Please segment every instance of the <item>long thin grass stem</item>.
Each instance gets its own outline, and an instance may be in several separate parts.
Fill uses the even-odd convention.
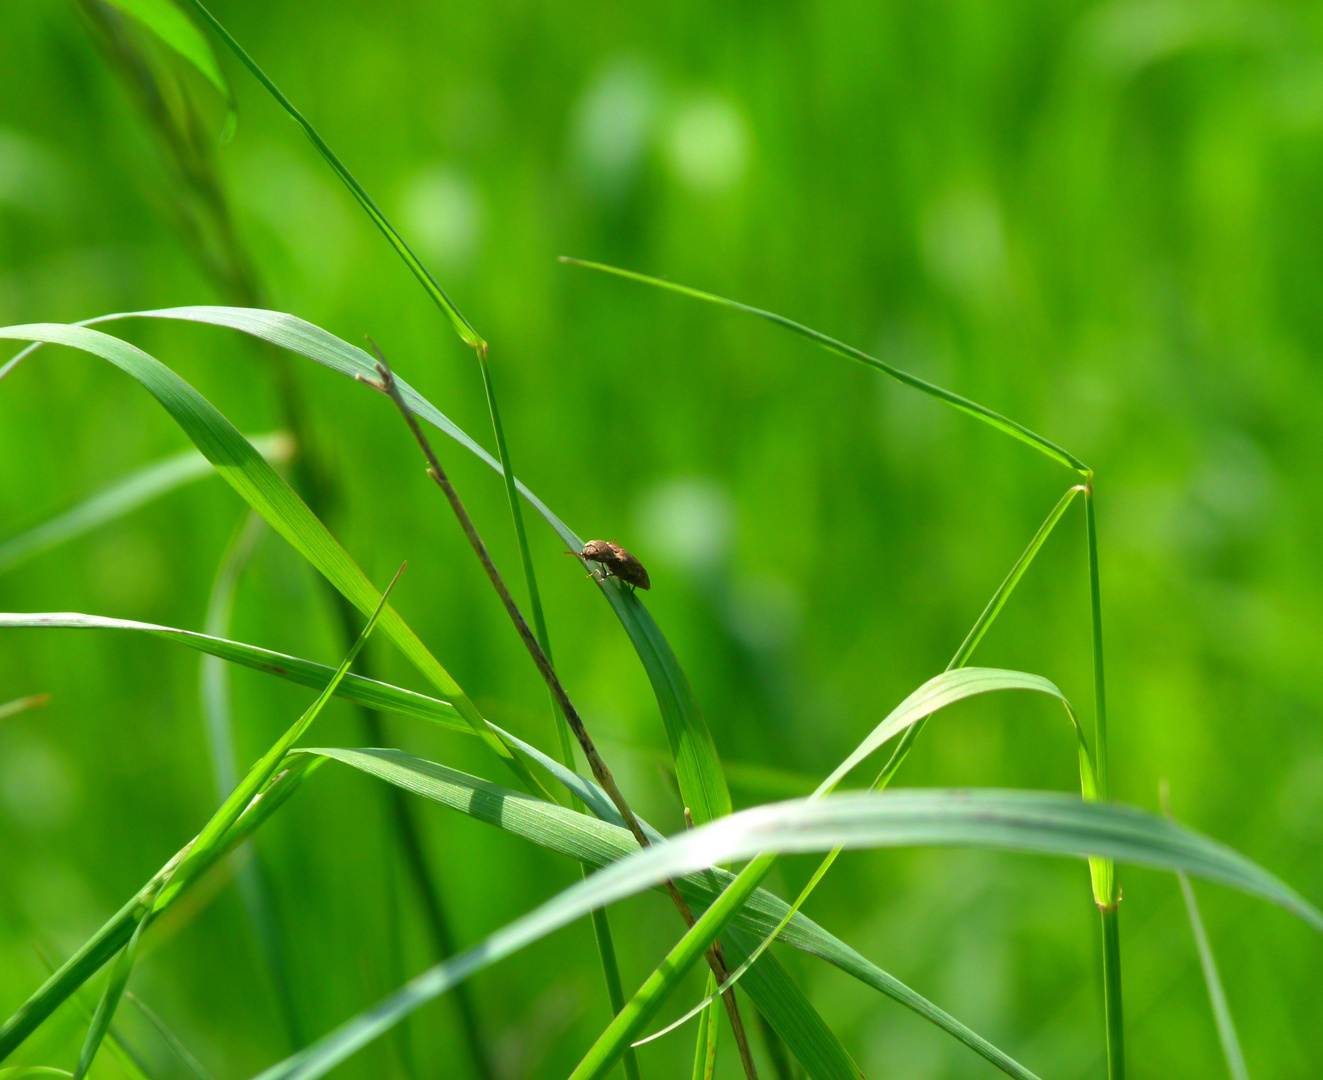
[[[386,361],[378,352],[378,381],[373,385],[391,399],[409,426],[428,463],[428,473],[444,494],[510,618],[584,753],[597,782],[607,794],[641,848],[650,847],[650,841],[617,784],[611,771],[600,754],[544,651],[518,608],[457,493],[413,414],[409,409]],[[724,999],[747,1078],[756,1080],[757,1073],[736,999],[732,988],[725,993]],[[708,961],[720,985],[728,981],[729,973],[718,942],[714,942],[707,951]],[[672,881],[666,881],[667,891],[691,930],[697,920]]]

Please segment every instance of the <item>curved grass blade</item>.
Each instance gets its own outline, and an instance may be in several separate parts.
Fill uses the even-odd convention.
[[[114,915],[65,962],[0,1028],[0,1061],[4,1060],[62,1003],[90,978],[129,941],[137,925],[144,900],[160,889],[154,909],[158,916],[179,894],[166,897],[162,886],[179,865],[191,846],[191,842],[178,852]],[[292,760],[245,809],[243,814],[213,851],[209,865],[198,868],[198,876],[226,854],[247,839],[279,809],[313,771],[322,764],[321,759],[301,757]]]
[[[809,339],[827,350],[877,369],[897,380],[976,418],[1028,445],[1063,465],[1083,474],[1088,472],[1088,467],[1071,453],[1048,439],[986,407],[893,366],[860,350],[785,317],[700,290],[647,275],[599,263],[563,256],[558,261],[645,284],[759,317]]]
[[[133,968],[142,934],[152,920],[156,891],[144,898],[137,916],[137,924],[128,942],[117,957],[93,1016],[73,1074],[74,1080],[83,1080],[109,1029]]]
[[[130,15],[155,34],[159,39],[191,64],[209,82],[219,91],[227,103],[232,101],[230,89],[218,65],[214,54],[206,37],[171,0],[105,0]]]
[[[41,694],[31,695],[0,705],[0,720],[4,720],[30,710],[48,705],[50,698],[50,694]]]
[[[170,895],[195,876],[197,868],[209,864],[213,849],[217,847],[252,799],[259,793],[276,771],[292,746],[309,728],[333,694],[387,607],[388,599],[404,570],[403,564],[383,593],[362,631],[328,684],[318,697],[299,718],[263,755],[249,770],[200,832],[177,869],[173,872],[163,892],[164,897]]]
[[[701,1017],[697,1036],[692,1080],[713,1080],[718,1044],[720,1008],[714,1004],[707,1008]],[[706,995],[710,998],[715,995],[716,983],[714,975],[709,971],[706,982]]]
[[[732,804],[716,748],[686,676],[664,635],[638,597],[612,577],[597,583],[622,624],[642,662],[657,699],[682,796],[698,823],[729,813]],[[132,317],[161,318],[206,323],[238,330],[304,356],[352,378],[376,379],[375,361],[365,351],[296,316],[259,309],[212,306],[193,306],[109,315],[86,321],[89,325]],[[410,411],[465,447],[504,477],[505,471],[497,460],[397,375],[395,380]],[[584,541],[522,483],[515,478],[514,485],[573,551],[582,550]]]
[[[1177,876],[1196,945],[1225,1060],[1232,1080],[1249,1080],[1248,1070],[1209,939],[1206,932],[1191,883],[1185,873],[1178,871]],[[1160,802],[1165,816],[1171,821],[1168,786],[1165,780],[1160,785]]]
[[[1277,903],[1323,932],[1323,913],[1266,871],[1230,849],[1192,831],[1132,808],[1084,801],[1056,793],[989,790],[937,790],[850,794],[764,806],[727,816],[684,835],[633,854],[573,886],[446,963],[434,966],[370,1009],[353,1018],[311,1046],[262,1073],[261,1080],[309,1080],[321,1076],[420,1006],[469,976],[599,907],[683,874],[699,872],[718,862],[747,858],[767,852],[787,853],[829,850],[833,847],[963,846],[1081,857],[1099,855],[1162,869],[1182,869]],[[604,1059],[585,1074],[598,1075],[613,1062]]]
[[[55,324],[33,324],[0,328],[0,338],[69,345],[101,357],[133,376],[154,396],[213,465],[259,514],[364,614],[372,612],[380,596],[348,554],[284,480],[218,410],[175,372],[135,346],[86,327]],[[394,610],[388,607],[381,615],[382,629],[427,678],[448,697],[463,717],[522,781],[536,791],[539,782],[493,731],[464,691]]]
[[[49,1076],[72,1077],[72,1073],[67,1070],[46,1066],[19,1066],[0,1069],[0,1080],[24,1080],[28,1077],[43,1076]]]
[[[825,960],[864,983],[920,1014],[1014,1077],[1031,1080],[1034,1075],[954,1018],[772,895],[758,889],[741,910],[727,934],[737,930],[754,936],[754,942],[778,935],[783,942]],[[587,847],[555,843],[535,827],[520,831],[520,815],[481,816],[482,801],[474,799],[466,782],[498,792],[501,806],[528,805],[533,815],[564,816],[575,836],[588,819],[562,807],[529,798],[429,763],[418,763],[420,768],[444,770],[461,779],[454,798],[439,801],[592,865],[601,866],[637,849],[613,804],[601,789],[527,743],[498,728],[500,735],[548,770],[612,830],[584,841]],[[78,615],[0,616],[0,625],[34,625],[139,629],[199,647],[215,649],[215,654],[311,686],[324,686],[333,670],[321,665],[232,642],[209,643],[203,635],[123,621]],[[401,688],[361,680],[372,692],[372,705],[422,720],[448,722],[437,713],[446,704]],[[692,893],[683,881],[680,889],[691,906],[704,909],[735,877],[723,870],[713,870]],[[349,674],[337,692],[346,697],[359,692],[357,677]],[[645,822],[640,822],[654,844],[666,839]],[[437,797],[437,789],[409,788],[428,797]],[[453,730],[472,733],[461,721],[450,720]]]
[[[212,656],[281,677],[296,684],[319,689],[327,685],[335,669],[325,665],[255,646],[191,631],[148,623],[75,613],[46,613],[30,614],[0,613],[0,627],[34,627],[129,630],[180,643]],[[373,709],[387,710],[418,719],[441,724],[451,730],[467,734],[476,734],[449,702],[349,673],[336,689],[336,696]]]
[[[638,850],[636,843],[603,793],[592,800],[592,805],[604,805],[603,821],[597,822],[555,804],[549,804],[435,763],[416,758],[396,750],[316,749],[299,751],[331,758],[592,866],[602,867]],[[921,1015],[1013,1077],[1035,1080],[1034,1074],[921,995],[870,962],[771,893],[758,888],[724,931],[732,958],[748,957],[769,932],[779,933],[780,940],[828,962]],[[676,880],[678,888],[695,910],[705,910],[736,878],[720,868]],[[642,822],[654,844],[666,839]]]
[[[0,573],[58,545],[80,536],[105,523],[125,515],[151,501],[194,481],[213,474],[211,463],[194,449],[144,467],[65,512],[27,531],[0,543]],[[286,462],[293,453],[293,443],[283,431],[254,437],[250,441],[262,456],[273,462]]]

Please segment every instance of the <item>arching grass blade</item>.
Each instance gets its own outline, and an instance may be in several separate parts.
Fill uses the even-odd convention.
[[[10,569],[41,553],[84,534],[103,524],[116,519],[170,492],[214,473],[211,463],[196,450],[190,450],[145,467],[52,519],[0,543],[0,572]],[[251,437],[251,444],[270,462],[287,462],[293,451],[293,443],[283,432]]]

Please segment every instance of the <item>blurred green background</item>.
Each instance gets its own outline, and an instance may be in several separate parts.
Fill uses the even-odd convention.
[[[742,805],[792,795],[827,772],[901,697],[940,669],[1071,476],[1021,444],[763,323],[555,263],[569,253],[661,275],[784,313],[998,409],[1067,446],[1097,469],[1115,796],[1151,809],[1167,777],[1176,815],[1252,856],[1317,902],[1323,897],[1323,436],[1323,21],[1315,4],[1154,2],[589,4],[224,0],[217,13],[338,150],[487,339],[517,473],[582,535],[619,539],[651,569],[649,604],[689,674]],[[0,647],[0,701],[49,690],[53,704],[0,724],[0,1013],[9,1014],[45,976],[32,944],[64,957],[198,828],[215,804],[193,654],[162,642],[103,632],[8,630]],[[167,158],[73,2],[33,0],[0,13],[0,320],[70,321],[117,310],[227,301],[178,224],[177,185]],[[1049,1079],[1103,1072],[1098,932],[1084,867],[1071,862],[966,851],[847,854],[807,907],[812,917]],[[235,138],[217,152],[241,236],[271,303],[356,342],[370,333],[403,376],[487,446],[492,442],[476,363],[306,140],[227,54],[240,120]],[[491,718],[550,750],[555,744],[544,690],[389,405],[324,368],[295,365],[321,457],[342,491],[331,526],[376,582],[409,559],[397,606]],[[391,990],[390,923],[402,917],[409,975],[434,960],[383,831],[387,806],[373,780],[328,766],[257,841],[289,947],[294,995],[306,1032],[317,1035]],[[0,384],[0,540],[40,522],[137,467],[186,447],[182,434],[138,385],[92,357],[48,348]],[[216,565],[245,508],[212,477],[0,577],[0,610],[81,611],[201,629]],[[158,927],[133,985],[222,1080],[250,1075],[289,1052],[273,992],[233,885],[217,877],[214,899]],[[656,703],[625,635],[553,534],[528,517],[559,666],[630,798],[661,828],[681,827]],[[1213,886],[1197,886],[1254,1077],[1301,1077],[1323,1063],[1323,942],[1289,915]],[[1135,1077],[1216,1077],[1224,1068],[1179,891],[1171,877],[1126,869],[1122,921],[1130,1064]],[[500,1079],[565,1076],[609,1016],[590,930],[580,923],[476,979],[475,996]],[[1012,696],[960,705],[925,732],[898,783],[1076,789],[1071,732],[1051,703]],[[1085,550],[1077,504],[974,659],[1049,676],[1092,715]],[[417,807],[459,942],[470,944],[577,878],[574,865],[439,807]],[[992,1077],[992,1068],[933,1028],[817,961],[780,953],[869,1077]],[[248,434],[281,425],[270,354],[221,329],[123,323],[113,327],[182,373]],[[343,646],[321,590],[295,554],[268,532],[238,590],[234,636],[334,664]],[[299,714],[310,693],[242,670],[233,678],[240,759],[247,763]],[[439,451],[510,581],[520,580],[503,491],[494,475],[448,442]],[[681,932],[664,898],[650,895],[611,909],[628,990]],[[409,1025],[423,1075],[470,1076],[449,998]],[[471,741],[388,718],[395,744],[501,782],[508,779]],[[21,1060],[71,1067],[85,1022],[67,1007],[21,1051]],[[642,1051],[645,1077],[687,1075],[693,1038],[685,1033]],[[342,1068],[343,1076],[400,1075],[399,1043],[384,1039]],[[335,703],[312,742],[361,745],[359,720]],[[162,1077],[180,1067],[128,1011],[123,1026]],[[383,638],[371,658],[382,678],[420,684]],[[790,858],[768,884],[794,894],[815,862]],[[184,76],[218,130],[221,103]],[[728,1038],[718,1074],[739,1074]],[[697,976],[665,1015],[697,999]],[[123,1075],[104,1053],[93,1073]]]

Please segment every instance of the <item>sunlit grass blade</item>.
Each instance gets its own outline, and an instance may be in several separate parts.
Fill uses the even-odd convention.
[[[231,99],[231,92],[206,37],[171,0],[105,0],[134,17],[168,46],[191,64],[211,83],[228,103]]]
[[[148,1021],[171,1050],[198,1080],[216,1080],[211,1073],[175,1034],[158,1014],[130,991],[126,990],[124,996]]]
[[[212,464],[196,450],[190,450],[147,466],[101,491],[69,510],[23,533],[0,542],[0,572],[10,569],[31,558],[60,544],[81,536],[101,525],[126,515],[149,502],[192,482],[214,474]],[[287,462],[293,451],[293,443],[283,432],[251,437],[251,444],[267,459],[274,462]]]
[[[190,0],[192,6],[298,125],[391,244],[433,300],[446,314],[462,340],[476,349],[484,347],[485,343],[454,303],[390,223],[384,214],[321,137],[312,125],[274,84],[252,58],[208,10],[197,0]]]
[[[105,1037],[106,1044],[130,1080],[152,1080],[139,1056],[134,1052],[112,1023],[107,1030]],[[94,1018],[94,1009],[87,1006],[80,995],[74,994],[71,998],[78,1010],[90,1027]],[[54,972],[55,967],[41,948],[37,946],[36,951],[48,971]],[[126,989],[123,994],[126,999],[132,999],[132,994]]]
[[[196,868],[210,864],[212,853],[251,801],[273,776],[291,747],[309,728],[331,697],[386,609],[389,596],[404,570],[403,564],[383,593],[362,631],[328,684],[299,718],[254,764],[203,828],[165,887],[164,893],[169,894],[190,880]]]
[[[134,631],[182,644],[227,661],[272,674],[300,685],[319,689],[327,685],[336,670],[328,666],[256,646],[191,631],[148,623],[75,613],[0,613],[0,628],[40,627],[78,629],[104,629]],[[356,675],[350,672],[336,688],[336,696],[373,709],[386,710],[434,723],[465,734],[476,734],[452,705],[446,701]]]
[[[554,763],[540,759],[562,782],[593,788],[593,793],[574,788],[603,818],[599,823],[556,804],[547,803],[396,750],[316,749],[301,752],[327,756],[594,867],[605,866],[639,849],[604,794]],[[972,1030],[765,890],[757,889],[725,930],[728,953],[739,964],[773,931],[779,932],[781,941],[824,960],[924,1017],[1013,1077],[1034,1080],[1033,1074]],[[676,880],[678,888],[695,910],[706,909],[736,878],[720,868]],[[776,959],[768,954],[746,974],[745,987],[752,995],[759,989],[747,982]],[[665,839],[646,823],[641,823],[655,844]],[[792,1031],[789,1040],[799,1057],[803,1050]]]
[[[30,710],[46,706],[50,701],[50,695],[43,693],[24,697],[11,701],[0,706],[0,720],[4,720]]]
[[[1087,472],[1087,466],[1068,451],[1016,422],[988,408],[893,366],[860,350],[785,317],[700,290],[647,275],[599,263],[562,256],[560,262],[609,274],[759,317],[807,338],[830,351],[870,366],[913,388],[942,401],[1033,447],[1063,465],[1082,473]]]
[[[417,1008],[464,979],[601,906],[715,863],[772,853],[827,851],[834,847],[962,846],[1081,857],[1097,855],[1167,870],[1181,869],[1277,903],[1323,932],[1323,913],[1262,868],[1209,838],[1139,810],[1044,792],[939,789],[838,795],[759,807],[734,814],[622,859],[567,890],[446,963],[432,967],[392,995],[308,1047],[261,1074],[263,1080],[309,1080],[320,1077]],[[615,1061],[612,1056],[589,1053],[577,1076],[600,1076]],[[608,1031],[624,1027],[626,1038],[611,1040],[619,1051],[628,1042],[629,1026],[641,1019],[625,1010]],[[712,906],[685,939],[701,937]]]
[[[153,892],[144,897],[137,915],[137,924],[128,942],[120,952],[111,968],[107,982],[93,1016],[73,1074],[74,1080],[83,1080],[108,1031],[134,965],[139,944],[143,933],[152,920],[153,908],[157,893]]]
[[[782,941],[826,960],[876,990],[909,1007],[1016,1077],[1033,1076],[986,1040],[770,894],[759,889],[742,910],[735,922],[756,937],[748,950],[779,928]],[[309,686],[324,686],[334,670],[303,660],[232,642],[211,642],[202,635],[144,624],[79,615],[0,616],[0,625],[98,627],[136,629],[199,647],[210,647],[216,654]],[[532,746],[503,731],[502,736],[549,771],[605,823],[610,831],[592,841],[606,847],[559,846],[535,828],[519,833],[519,815],[482,818],[592,865],[602,865],[637,849],[614,806],[600,789]],[[459,720],[446,720],[443,702],[386,684],[360,680],[350,673],[340,687],[341,696],[370,692],[372,705],[425,721],[449,723],[454,730],[470,732]],[[564,815],[577,831],[588,820],[580,814],[527,797],[514,800],[514,793],[468,778],[499,793],[501,806],[524,805],[535,815]],[[714,871],[701,890],[691,894],[682,881],[681,890],[692,905],[704,908],[734,877],[724,871]],[[472,797],[473,788],[459,784],[454,801],[440,799],[458,810],[481,816],[482,801]],[[402,783],[399,775],[375,774],[429,797],[438,798],[437,791]],[[644,822],[643,826],[655,843],[664,838]],[[445,770],[443,766],[421,763],[416,768]],[[401,754],[401,762],[417,761]],[[335,752],[352,755],[359,751]]]
[[[714,1003],[706,1009],[701,1017],[695,1047],[695,1057],[692,1075],[692,1080],[713,1080],[718,1044],[720,1007]],[[715,995],[716,985],[714,976],[709,972],[707,977],[706,994],[709,999]]]
[[[695,699],[689,681],[656,622],[634,593],[611,577],[597,583],[620,620],[644,666],[658,702],[683,799],[698,823],[728,813],[731,807],[729,792],[712,737]],[[164,318],[207,323],[239,330],[304,356],[352,378],[376,380],[376,361],[363,350],[296,316],[257,309],[210,306],[197,306],[110,315],[87,321],[88,325],[132,317]],[[394,378],[409,409],[471,451],[497,472],[504,475],[502,464],[398,376]],[[581,550],[585,541],[518,480],[514,485],[573,551]]]
[[[165,895],[163,886],[189,851],[191,843],[180,850],[114,915],[65,962],[0,1028],[0,1062],[19,1045],[63,1002],[90,978],[128,942],[138,925],[144,900],[157,894],[155,909],[157,915],[180,894]],[[322,759],[301,757],[290,762],[248,806],[220,843],[212,849],[211,865],[248,838],[282,806],[306,778],[322,763]],[[210,867],[200,866],[194,880]]]
[[[29,1077],[42,1077],[47,1076],[72,1077],[72,1073],[67,1070],[48,1066],[19,1066],[0,1069],[0,1080],[24,1080]]]
[[[345,550],[271,466],[214,406],[169,368],[135,346],[86,327],[56,324],[36,324],[0,329],[0,338],[67,345],[104,358],[139,381],[160,403],[219,472],[261,516],[365,615],[373,610],[380,595]],[[388,607],[381,616],[382,628],[417,668],[449,699],[463,717],[523,782],[536,791],[539,782],[493,731],[463,690],[395,611]]]

